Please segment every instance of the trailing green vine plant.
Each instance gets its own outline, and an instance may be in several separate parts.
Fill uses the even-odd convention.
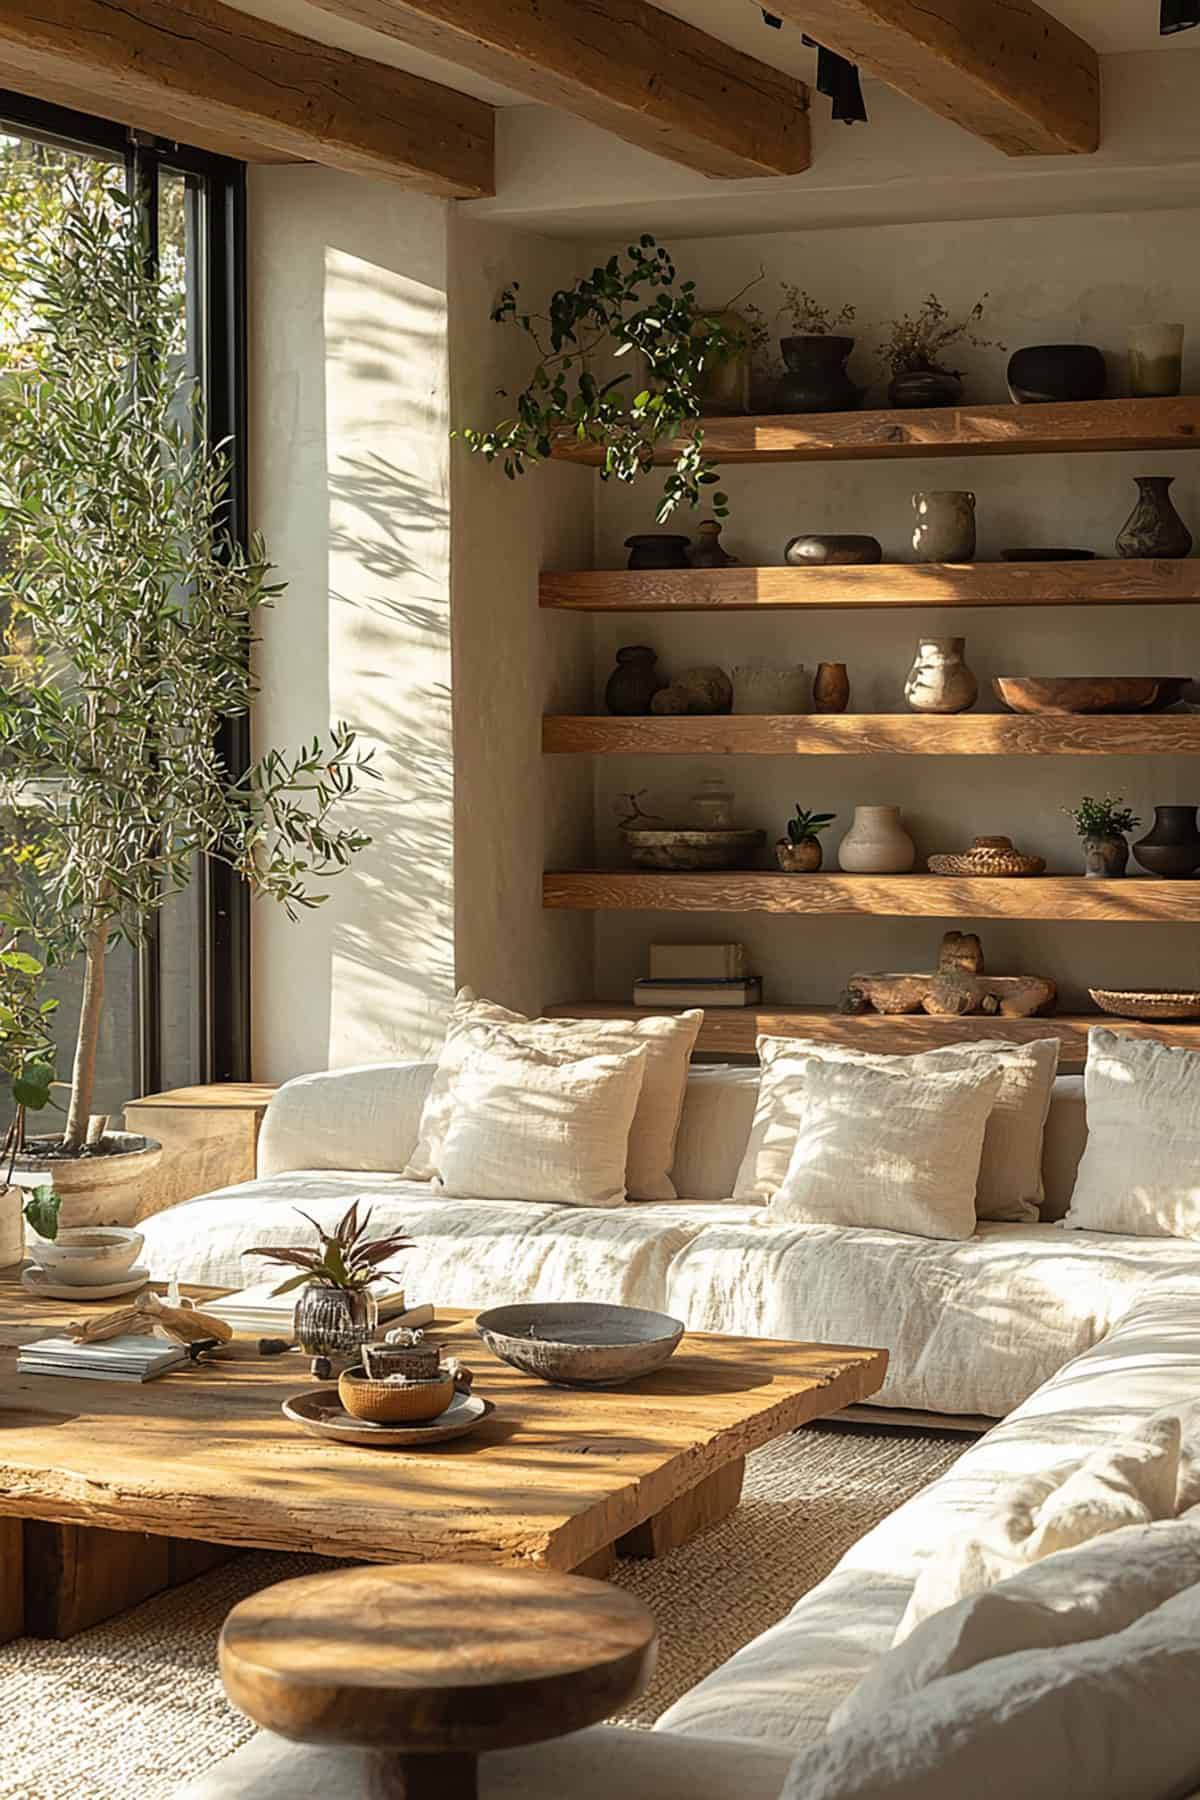
[[[720,482],[714,462],[703,454],[703,432],[692,423],[702,415],[701,378],[706,365],[727,360],[747,348],[743,337],[697,309],[693,281],[678,282],[672,255],[647,233],[571,287],[552,293],[544,315],[523,311],[517,283],[504,290],[491,315],[494,323],[518,325],[531,339],[539,358],[525,388],[516,396],[514,412],[487,431],[464,427],[453,433],[489,462],[501,459],[507,478],[514,479],[551,455],[555,438],[567,432],[580,441],[602,445],[601,479],[632,483],[647,474],[659,443],[683,439],[666,476],[656,519],[663,524],[680,504],[696,507],[704,499],[719,518],[728,514],[728,498],[723,492],[705,493]],[[608,359],[639,355],[645,367],[644,385],[629,371],[607,374]]]

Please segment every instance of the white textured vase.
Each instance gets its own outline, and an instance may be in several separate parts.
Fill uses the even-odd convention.
[[[911,870],[915,859],[915,844],[903,826],[899,807],[884,805],[856,806],[851,827],[839,845],[838,860],[843,871],[854,873],[903,873]]]
[[[978,681],[965,662],[965,637],[920,638],[914,661],[906,681],[905,696],[912,710],[938,714],[952,714],[967,710],[974,704],[978,694]]]

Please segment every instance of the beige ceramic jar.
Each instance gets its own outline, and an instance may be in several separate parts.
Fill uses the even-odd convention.
[[[839,846],[838,859],[843,871],[854,873],[905,873],[912,869],[916,854],[914,842],[904,828],[898,806],[865,805],[856,807],[851,827]]]
[[[969,709],[978,696],[978,681],[965,662],[965,637],[948,638],[923,638],[919,640],[916,655],[906,681],[905,696],[912,710],[940,714],[953,714]]]

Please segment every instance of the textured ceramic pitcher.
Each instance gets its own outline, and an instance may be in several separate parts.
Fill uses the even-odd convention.
[[[905,697],[913,710],[939,714],[957,713],[966,710],[973,705],[978,693],[977,679],[965,662],[965,637],[921,638],[905,687]]]
[[[915,493],[912,497],[916,520],[911,540],[917,562],[967,562],[973,559],[976,547],[975,495],[970,491],[944,490]]]

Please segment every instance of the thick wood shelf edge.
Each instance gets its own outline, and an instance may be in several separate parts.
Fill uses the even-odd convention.
[[[660,910],[712,913],[754,911],[786,914],[1087,921],[1139,924],[1200,922],[1200,880],[1171,881],[1148,878],[1089,880],[1077,875],[1024,878],[943,877],[930,875],[791,875],[766,871],[664,873],[652,871],[593,870],[548,873],[543,876],[543,903],[546,908]]]
[[[1025,715],[969,713],[942,717],[909,712],[896,714],[643,716],[633,717],[551,715],[543,719],[543,751],[550,753],[683,755],[692,754],[809,755],[1192,755],[1200,753],[1200,714],[1080,715]]]
[[[932,409],[855,411],[820,414],[781,414],[702,418],[695,423],[703,433],[705,453],[721,463],[1081,452],[1186,448],[1200,446],[1200,395],[1153,399],[1117,399],[1046,405],[965,405]],[[603,447],[565,432],[554,441],[551,454],[558,459],[594,466],[603,461]],[[684,440],[660,446],[653,459],[660,464],[673,461]]]
[[[1142,604],[1185,604],[1200,600],[1200,557],[1173,560],[1102,558],[1061,563],[904,564],[736,567],[717,570],[630,570],[546,571],[539,579],[539,602],[542,608],[596,612],[637,611],[657,612],[946,607],[970,608]]]
[[[1200,1050],[1200,1024],[1139,1022],[1099,1015],[1063,1015],[1017,1019],[982,1016],[942,1018],[919,1015],[843,1014],[831,1008],[794,1008],[765,1005],[752,1008],[715,1008],[707,1010],[695,1050],[704,1054],[754,1056],[758,1035],[800,1038],[871,1049],[887,1054],[911,1054],[937,1047],[985,1040],[1024,1043],[1057,1036],[1060,1043],[1060,1068],[1081,1069],[1086,1059],[1088,1030],[1099,1025],[1119,1033]],[[634,1019],[677,1011],[594,1002],[550,1006],[545,1010],[551,1018]]]

